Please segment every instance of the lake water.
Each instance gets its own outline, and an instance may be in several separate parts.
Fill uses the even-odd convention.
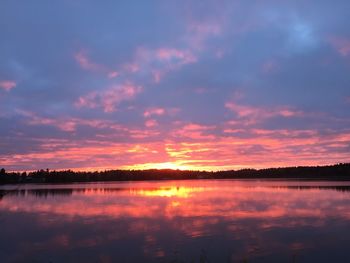
[[[13,185],[0,187],[0,262],[182,262],[350,262],[350,182],[241,181],[237,180],[191,180],[185,181],[132,182],[53,185]]]

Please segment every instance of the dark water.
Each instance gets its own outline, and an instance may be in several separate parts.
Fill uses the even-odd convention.
[[[101,183],[60,185],[44,185],[8,186],[0,188],[0,262],[213,262],[350,262],[350,184],[345,182],[290,182],[248,181],[163,181],[155,182]]]

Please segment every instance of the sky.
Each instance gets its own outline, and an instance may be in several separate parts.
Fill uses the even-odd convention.
[[[85,170],[163,168],[205,170],[219,170],[308,165],[324,165],[350,161],[350,2],[346,0],[267,0],[263,1],[255,0],[177,0],[121,1],[71,0],[49,1],[1,0],[0,5],[0,167],[15,171],[43,169],[62,169]]]

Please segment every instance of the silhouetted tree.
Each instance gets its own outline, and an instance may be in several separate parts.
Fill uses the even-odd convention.
[[[350,180],[350,163],[346,164],[340,164],[329,166],[299,167],[274,168],[255,170],[257,169],[248,169],[225,171],[210,172],[206,171],[187,171],[166,169],[162,170],[153,169],[147,170],[116,170],[88,172],[75,172],[71,170],[61,171],[39,170],[35,172],[25,173],[15,173],[17,172],[6,173],[5,169],[1,169],[0,184],[13,183],[59,183],[82,182],[115,181],[129,181],[152,180],[175,180],[198,179],[296,179],[319,180]]]

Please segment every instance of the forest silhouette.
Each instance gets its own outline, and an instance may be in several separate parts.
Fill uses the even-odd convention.
[[[208,179],[276,179],[285,180],[289,179],[312,180],[332,180],[336,181],[343,180],[350,180],[350,163],[340,163],[340,164],[324,166],[306,166],[260,169],[248,169],[221,171],[200,171],[164,169],[160,170],[156,169],[142,170],[111,170],[90,172],[66,170],[58,171],[48,169],[31,172],[6,172],[3,167],[0,171],[0,184],[38,183],[67,183],[80,182],[125,181],[173,180]]]

